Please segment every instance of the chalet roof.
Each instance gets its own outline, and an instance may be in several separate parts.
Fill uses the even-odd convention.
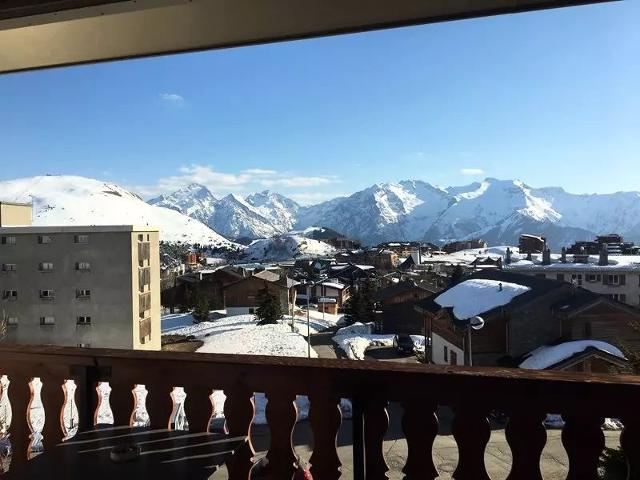
[[[640,310],[632,307],[624,303],[606,296],[592,292],[582,288],[576,288],[571,296],[569,296],[554,304],[552,307],[554,311],[568,317],[572,316],[598,304],[605,304],[615,309],[623,310],[633,315],[640,316]]]
[[[517,284],[528,288],[529,290],[514,297],[509,303],[481,313],[480,314],[485,315],[502,308],[507,308],[512,309],[519,308],[559,288],[567,288],[567,283],[559,281],[539,278],[529,275],[519,274],[497,270],[482,270],[464,279],[484,279],[507,283]],[[425,312],[436,313],[443,308],[430,298],[417,303],[418,308]],[[453,285],[439,293],[442,295],[455,286]]]
[[[256,277],[272,282],[276,282],[280,279],[280,275],[273,272],[267,270],[263,270],[253,275]]]
[[[526,369],[554,369],[568,362],[577,360],[576,356],[586,358],[597,353],[601,356],[610,357],[614,357],[617,362],[626,360],[623,354],[617,347],[605,342],[596,340],[578,340],[552,345],[541,346],[529,353],[518,367]]]
[[[398,295],[399,295],[413,291],[435,293],[428,289],[420,285],[418,285],[411,280],[405,280],[376,291],[372,296],[373,301],[378,302],[383,302]]]

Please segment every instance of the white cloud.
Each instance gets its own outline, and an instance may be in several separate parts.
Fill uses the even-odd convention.
[[[180,103],[184,102],[184,97],[178,94],[174,93],[166,93],[166,92],[160,94],[160,98],[165,101],[175,103]]]
[[[287,196],[298,203],[302,205],[311,205],[339,197],[348,196],[342,193],[320,192],[295,192],[287,194]]]
[[[273,176],[278,174],[278,172],[277,171],[268,169],[253,168],[251,169],[243,170],[243,173],[251,175],[262,176]]]
[[[335,182],[335,180],[329,177],[311,176],[307,177],[303,176],[293,176],[291,177],[282,177],[275,179],[266,179],[261,181],[261,184],[267,187],[273,187],[277,186],[290,188],[293,187],[310,187],[330,184]]]
[[[480,175],[484,173],[483,169],[477,168],[462,168],[460,171],[461,174],[469,176]]]
[[[212,166],[192,164],[184,166],[179,169],[179,174],[160,178],[155,185],[136,186],[132,189],[147,199],[161,194],[170,193],[190,183],[196,183],[204,185],[216,196],[221,196],[230,193],[237,193],[243,195],[266,188],[275,188],[282,189],[281,193],[288,195],[287,189],[294,188],[307,188],[318,187],[338,182],[337,177],[313,176],[301,176],[269,169],[254,168],[242,170],[238,173],[228,173],[216,171]],[[318,201],[323,200],[330,195],[311,192],[298,195],[308,195],[308,201],[312,201],[312,196],[317,195],[313,200]]]

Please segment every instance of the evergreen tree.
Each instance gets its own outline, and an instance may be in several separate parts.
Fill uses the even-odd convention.
[[[350,325],[356,322],[366,323],[375,321],[374,304],[371,298],[372,290],[370,281],[364,279],[352,294],[345,304],[344,309],[344,320],[347,325]]]
[[[464,272],[462,266],[460,265],[456,265],[453,270],[451,277],[451,284],[454,285],[462,281]]]
[[[359,290],[354,290],[349,299],[345,303],[343,308],[344,314],[343,320],[348,326],[356,322],[358,317],[358,312],[360,308],[361,299],[360,298]]]
[[[194,309],[192,314],[194,319],[197,323],[209,320],[209,315],[210,307],[208,299],[202,293],[197,295],[196,305]]]
[[[265,284],[265,288],[261,289],[258,294],[258,297],[260,304],[256,311],[256,316],[258,319],[258,325],[274,324],[283,317],[282,307],[279,298],[268,290],[268,288]]]

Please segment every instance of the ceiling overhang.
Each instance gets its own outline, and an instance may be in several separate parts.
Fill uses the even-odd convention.
[[[612,0],[311,0],[109,0],[1,0],[0,5],[0,73],[119,59],[238,46],[362,31],[548,8],[571,6]]]

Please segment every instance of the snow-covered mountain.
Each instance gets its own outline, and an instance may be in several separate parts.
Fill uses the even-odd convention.
[[[425,240],[440,244],[453,240],[481,237],[491,244],[515,244],[521,233],[539,234],[547,237],[552,248],[557,249],[576,240],[590,239],[599,234],[617,232],[631,240],[640,241],[640,192],[622,192],[611,194],[575,195],[557,187],[533,188],[518,180],[503,180],[488,178],[483,181],[461,186],[442,188],[423,181],[408,180],[397,183],[377,184],[346,197],[336,198],[316,205],[303,207],[281,195],[267,191],[243,197],[230,195],[214,202],[202,199],[214,198],[201,193],[205,187],[192,185],[163,198],[161,204],[206,221],[209,226],[229,238],[247,237],[252,239],[283,234],[292,230],[301,231],[310,226],[327,227],[369,245],[390,240]]]
[[[177,211],[196,219],[206,224],[213,213],[215,204],[217,200],[206,187],[196,183],[192,183],[170,194],[160,196],[148,201],[149,204],[167,208]]]
[[[0,182],[0,201],[33,202],[34,208],[33,225],[120,225],[124,224],[157,226],[160,230],[160,238],[165,241],[178,241],[211,245],[222,248],[233,248],[238,247],[207,226],[195,219],[173,210],[148,204],[137,195],[114,184],[78,176],[40,176]]]
[[[316,258],[335,254],[336,250],[332,246],[320,241],[293,234],[286,234],[264,239],[255,240],[246,249],[243,256],[246,260],[255,261],[274,261],[285,260],[293,258]]]
[[[452,240],[481,237],[491,244],[515,244],[521,232],[547,236],[552,248],[559,248],[579,239],[590,239],[598,234],[617,232],[634,241],[640,241],[640,192],[621,192],[612,194],[576,195],[557,187],[535,189],[518,180],[501,180],[488,178],[483,181],[460,187],[441,188],[421,181],[405,181],[397,183],[378,184],[347,197],[335,199],[316,205],[300,209],[296,229],[312,225],[323,225],[360,239],[367,245],[389,240],[423,240],[441,243]]]
[[[206,223],[228,238],[250,238],[252,239],[270,237],[283,232],[276,226],[257,208],[252,205],[246,200],[240,196],[235,194],[231,194],[224,197],[215,203],[213,213],[209,218]]]
[[[291,230],[296,221],[296,216],[300,206],[292,200],[280,194],[266,190],[262,192],[252,194],[244,198],[236,194],[231,194],[217,200],[205,186],[198,184],[191,184],[171,193],[149,200],[150,204],[172,209],[199,220],[226,237],[232,239],[242,238],[255,239],[269,237],[287,232]]]

